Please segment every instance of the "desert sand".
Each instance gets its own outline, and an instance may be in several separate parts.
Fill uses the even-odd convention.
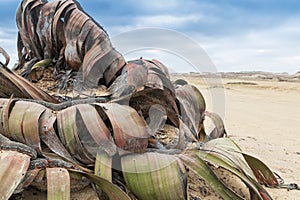
[[[186,79],[190,83],[196,85],[202,92],[207,102],[207,110],[213,110],[217,103],[210,100],[214,90],[224,91],[225,103],[220,102],[218,103],[225,106],[224,120],[228,136],[235,140],[244,151],[260,159],[284,179],[286,183],[295,183],[300,184],[300,135],[299,131],[300,123],[300,82],[293,80],[288,82],[275,78],[265,79],[241,77],[234,78],[234,76],[225,76],[206,78],[194,74],[190,75],[177,75],[172,79],[181,78]],[[273,199],[284,200],[293,200],[300,199],[300,190],[294,190],[288,191],[285,189],[267,189]]]

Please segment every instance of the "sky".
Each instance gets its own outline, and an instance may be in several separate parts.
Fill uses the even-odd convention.
[[[153,0],[149,1],[143,0],[124,0],[120,1],[104,0],[80,0],[78,1],[86,12],[102,25],[109,35],[115,48],[123,53],[127,60],[142,57],[156,58],[176,72],[187,71],[193,71],[193,65],[201,65],[214,67],[218,71],[263,71],[295,73],[300,70],[300,1],[296,0],[213,0]],[[16,45],[17,29],[15,23],[15,12],[21,0],[0,0],[0,46],[4,47],[12,57],[12,61],[17,61]],[[136,41],[140,44],[136,46],[143,48],[132,50],[128,53],[129,46],[133,47]],[[195,42],[198,47],[187,45]],[[162,43],[168,43],[169,47],[163,46]],[[203,58],[204,53],[208,58]],[[196,62],[192,60],[197,60],[201,63]],[[131,37],[127,37],[129,32]],[[175,51],[180,49],[183,51]]]

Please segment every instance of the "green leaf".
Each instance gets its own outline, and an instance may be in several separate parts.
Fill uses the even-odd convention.
[[[242,198],[232,191],[222,183],[210,168],[208,167],[207,163],[195,154],[180,154],[179,157],[187,167],[201,177],[205,182],[207,184],[214,190],[223,198],[226,200],[230,200],[235,199],[235,200],[242,199]]]
[[[52,59],[46,59],[39,61],[32,66],[31,71],[37,69],[41,67],[45,67],[49,66],[52,61]]]
[[[211,148],[213,149],[215,147],[221,148],[232,151],[241,152],[241,149],[232,139],[228,138],[220,138],[213,140],[209,141],[204,144],[204,148]]]
[[[108,154],[101,150],[99,150],[96,157],[94,172],[95,174],[96,175],[105,179],[109,181],[110,182],[112,182],[112,156],[111,158]]]
[[[278,181],[274,174],[273,173],[266,164],[254,157],[250,155],[243,153],[243,155],[246,161],[254,173],[255,176],[260,183],[269,186],[278,186]]]
[[[212,140],[204,144],[202,151],[205,151],[202,156],[204,160],[206,157],[204,156],[213,156],[218,158],[224,161],[232,167],[243,173],[250,181],[246,181],[244,178],[243,180],[259,197],[267,200],[272,198],[267,192],[259,183],[255,174],[255,170],[249,167],[248,163],[245,159],[245,154],[253,166],[253,168],[257,167],[257,170],[262,170],[265,175],[268,179],[269,183],[274,183],[275,178],[272,172],[268,168],[267,166],[257,159],[251,157],[250,159],[249,155],[242,153],[239,147],[232,139],[228,138],[217,138],[219,139]],[[255,186],[256,190],[252,187]],[[250,182],[253,183],[250,186]],[[256,172],[259,173],[261,172]]]
[[[68,108],[63,110],[57,113],[57,123],[59,136],[64,146],[67,148],[71,155],[74,155],[75,153],[76,143],[74,135],[75,129],[74,131],[74,126],[76,114],[76,108],[74,107],[70,107]]]
[[[84,172],[76,170],[69,169],[70,172],[74,174],[82,175],[88,178],[92,181],[106,193],[110,200],[130,200],[130,197],[117,186],[114,184],[110,182],[105,179],[98,176],[94,174]]]
[[[204,160],[212,165],[221,167],[229,171],[239,177],[249,188],[251,190],[257,195],[258,195],[260,199],[262,199],[260,196],[259,189],[261,188],[257,188],[257,181],[248,176],[247,177],[241,169],[240,171],[241,167],[237,166],[238,164],[233,162],[230,160],[223,157],[222,155],[210,152],[200,151],[196,151],[196,150],[192,152],[199,156],[200,159]]]
[[[69,171],[68,173],[67,169],[61,168],[48,168],[46,169],[47,179],[47,199],[50,200],[69,200],[70,198],[70,180]]]
[[[136,154],[123,156],[121,159],[122,170],[124,177],[126,183],[129,189],[140,199],[186,199],[186,186],[184,182],[186,178],[184,176],[184,172],[181,172],[180,167],[177,162],[179,160],[175,156],[156,153],[145,153],[143,154]]]

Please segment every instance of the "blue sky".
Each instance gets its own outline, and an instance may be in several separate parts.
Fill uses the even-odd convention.
[[[190,38],[199,44],[205,51],[215,65],[218,71],[238,71],[253,70],[294,73],[300,70],[300,1],[294,0],[279,1],[275,0],[191,0],[187,1],[181,0],[155,0],[149,1],[143,0],[139,1],[129,0],[118,1],[106,0],[96,0],[90,1],[78,0],[87,13],[103,26],[112,38],[120,33],[146,27],[152,27],[165,28],[179,32]],[[12,60],[16,59],[16,37],[15,12],[20,1],[10,0],[0,0],[0,45],[9,51],[12,57]],[[154,56],[164,60],[166,65],[174,65],[179,61],[173,58],[165,52],[151,50],[137,52],[131,56]],[[171,45],[184,45],[175,43]],[[115,48],[119,49],[116,43]],[[144,40],[150,40],[145,37]]]

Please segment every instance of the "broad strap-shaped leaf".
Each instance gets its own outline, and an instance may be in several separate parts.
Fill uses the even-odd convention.
[[[19,102],[16,102],[12,108],[11,112],[9,114],[9,119],[8,123],[9,131],[8,129],[9,138],[11,138],[14,140],[26,144],[25,139],[22,132],[22,126],[23,116],[26,111],[29,107],[28,104],[22,104],[20,100]]]
[[[78,159],[80,161],[86,164],[91,164],[94,160],[92,156],[83,146],[78,135],[78,130],[76,122],[76,117],[77,111],[76,106],[72,106],[65,109],[57,113],[57,125],[59,136],[63,144],[71,155]]]
[[[200,178],[204,180],[207,185],[208,185],[222,197],[223,199],[228,200],[236,199],[237,200],[241,200],[242,198],[231,190],[223,183],[217,177],[208,166],[208,164],[203,160],[199,157],[194,154],[183,154],[179,155],[179,157],[186,166],[200,177]]]
[[[145,84],[146,84],[148,71],[146,67],[146,66],[140,64],[135,62],[130,62],[124,66],[121,73],[113,83],[110,87],[109,90],[112,95],[113,100],[114,99],[119,98],[123,96],[131,94],[136,91],[142,89]]]
[[[235,163],[243,170],[245,174],[255,180],[256,180],[256,178],[253,172],[249,167],[242,154],[241,155],[241,150],[239,146],[231,139],[229,138],[216,138],[218,139],[211,140],[207,142],[203,145],[203,150],[207,151],[208,152],[215,153],[221,155],[224,159],[228,159]]]
[[[59,200],[57,199],[65,200],[69,200],[70,198],[70,178],[68,170],[63,168],[48,168],[46,169],[47,179],[47,199],[50,200]]]
[[[120,188],[114,184],[103,178],[94,174],[84,172],[76,170],[69,169],[69,172],[75,174],[82,175],[88,178],[93,182],[106,193],[110,200],[130,200],[130,197]]]
[[[112,182],[112,157],[107,154],[107,153],[102,150],[99,150],[96,157],[94,170],[94,174],[103,178],[109,181],[110,182]]]
[[[260,198],[267,200],[272,199],[265,189],[259,184],[260,181],[264,181],[274,185],[278,181],[274,175],[268,167],[256,158],[248,156],[249,162],[253,165],[253,169],[249,167],[248,161],[245,160],[245,155],[247,156],[247,154],[242,153],[240,148],[234,141],[229,138],[217,138],[219,139],[212,140],[204,144],[203,150],[205,150],[207,154],[210,154],[220,158],[227,162],[232,164],[232,167],[236,168],[246,176],[255,186],[260,194]],[[258,193],[254,191],[256,195]]]
[[[152,63],[160,69],[167,78],[168,79],[170,79],[170,76],[168,68],[163,64],[159,61],[155,59],[152,59],[150,62]]]
[[[93,105],[85,104],[76,105],[77,112],[76,117],[76,123],[78,131],[78,135],[81,143],[87,151],[95,157],[99,149],[100,149],[107,153],[108,155],[113,156],[116,152],[116,146],[110,133],[107,127],[99,114],[96,109]]]
[[[12,101],[11,99],[2,99],[1,97],[0,102],[0,106],[1,104],[0,111],[0,134],[5,135],[3,136],[9,137],[9,131],[8,122],[9,112]]]
[[[83,80],[91,86],[97,85],[99,81],[102,77],[107,85],[113,80],[116,73],[126,64],[121,54],[114,49],[113,49],[110,41],[107,34],[102,27],[97,24],[93,19],[82,11],[78,5],[76,9],[69,10],[69,13],[65,12],[65,19],[64,34],[66,39],[66,43],[65,54],[66,61],[73,69],[77,71],[81,68],[83,73]]]
[[[269,186],[278,186],[279,184],[277,179],[274,174],[269,168],[268,166],[258,159],[252,156],[245,153],[243,153],[243,155],[246,161],[252,170],[259,183]]]
[[[9,198],[13,193],[17,187],[21,182],[25,176],[28,167],[30,163],[30,158],[28,155],[20,153],[16,151],[12,151],[0,150],[0,185],[1,185],[0,189],[1,199],[9,199]]]
[[[44,2],[41,0],[25,0],[27,1],[22,1],[19,6],[17,11],[16,18],[17,26],[19,30],[19,34],[20,38],[22,41],[22,47],[26,48],[25,49],[19,49],[19,55],[22,54],[23,50],[30,56],[30,59],[33,59],[32,54],[39,59],[42,59],[43,54],[42,49],[37,37],[36,30],[36,24],[37,22],[36,15],[39,11]],[[33,51],[30,54],[29,51]]]
[[[51,110],[47,109],[46,110],[43,114],[40,121],[40,139],[48,146],[50,150],[59,156],[72,163],[76,163],[72,156],[70,154],[59,139],[56,132],[54,128],[54,124],[56,121],[56,116]]]
[[[225,159],[222,155],[211,152],[194,150],[193,153],[194,153],[202,159],[211,164],[215,166],[221,167],[229,171],[239,177],[249,188],[252,192],[250,194],[255,196],[260,199],[264,199],[261,195],[261,193],[264,193],[269,196],[265,190],[266,189],[263,189],[261,185],[259,185],[257,181],[244,173],[242,168],[232,161],[228,159]]]
[[[37,20],[36,29],[37,36],[40,43],[40,45],[43,50],[44,55],[44,59],[49,58],[53,58],[58,59],[59,55],[55,55],[60,51],[58,50],[64,45],[60,44],[56,41],[62,38],[56,38],[53,31],[53,26],[50,25],[53,24],[54,15],[56,12],[57,6],[63,1],[53,1],[45,4],[41,7],[39,14],[39,16],[36,16]]]
[[[73,0],[63,0],[61,1],[60,2],[59,7],[55,6],[51,6],[51,7],[55,7],[55,11],[53,19],[50,18],[49,21],[52,21],[51,31],[52,39],[53,37],[52,45],[57,49],[55,53],[60,52],[60,56],[63,56],[64,58],[64,49],[66,45],[66,41],[64,34],[64,21],[66,20],[65,18],[69,13],[71,10],[76,9],[77,6],[76,5]],[[46,38],[46,40],[49,39],[51,38]],[[63,60],[63,63],[59,63],[62,64],[65,62]],[[51,3],[50,1],[48,4]],[[59,46],[62,45],[64,46]]]
[[[173,155],[168,155],[156,153],[146,153],[142,154],[136,154],[128,155],[121,157],[121,163],[123,175],[127,186],[139,199],[151,200],[158,199],[186,199],[186,175],[184,171],[181,171],[181,168],[178,163],[178,159]]]
[[[182,85],[184,86],[177,87],[176,90],[176,97],[179,103],[180,117],[181,115],[182,120],[189,128],[193,132],[195,137],[198,137],[198,134],[203,126],[204,114],[206,107],[205,101],[201,93],[195,86],[191,85]]]
[[[17,101],[14,105],[11,111],[9,118],[9,131],[10,137],[17,141],[24,143],[33,148],[38,152],[41,154],[40,133],[40,120],[41,116],[44,112],[46,109],[46,107],[36,103],[24,101]]]
[[[120,151],[138,152],[145,152],[148,144],[148,138],[150,135],[148,130],[147,125],[143,118],[132,108],[128,106],[124,105],[120,105],[115,103],[109,103],[105,104],[94,104],[100,106],[107,115],[111,124],[113,131],[113,136],[116,144],[120,149],[121,147]]]

